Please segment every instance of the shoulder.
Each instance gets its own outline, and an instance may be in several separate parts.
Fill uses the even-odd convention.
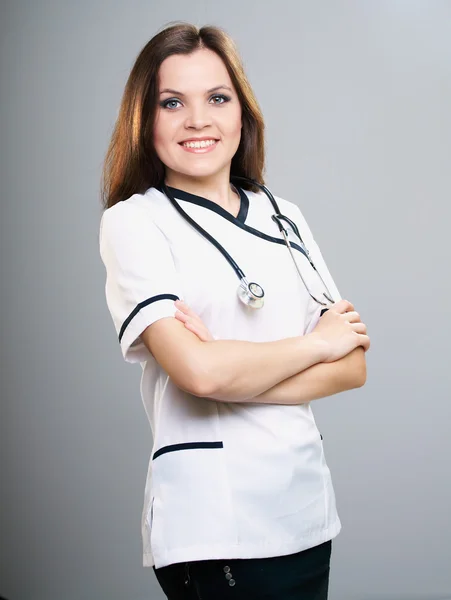
[[[147,261],[148,257],[156,253],[162,262],[164,253],[168,253],[169,247],[167,237],[159,224],[158,216],[161,210],[159,206],[155,206],[154,199],[148,197],[147,192],[143,194],[134,194],[127,199],[119,202],[104,211],[100,220],[98,238],[101,255],[107,259],[110,258],[123,264],[133,265],[134,269],[138,268],[140,260]]]
[[[279,207],[281,213],[285,215],[297,223],[299,222],[305,223],[305,219],[303,214],[299,206],[294,202],[283,197],[277,195],[273,193],[274,198],[276,202]],[[246,192],[247,194],[251,194],[259,200],[257,201],[262,201],[266,203],[270,203],[269,199],[263,191],[259,191],[258,193],[250,192]],[[271,204],[268,205],[271,207]]]
[[[100,236],[103,230],[109,229],[124,228],[135,225],[142,227],[144,223],[147,227],[155,224],[155,218],[158,212],[158,196],[160,192],[154,188],[150,188],[145,193],[136,193],[124,200],[119,202],[103,211],[100,220]]]
[[[288,216],[293,219],[301,213],[300,209],[296,203],[287,199],[274,195],[274,197],[280,209],[282,214],[286,214]]]
[[[289,218],[294,221],[302,235],[302,236],[309,240],[312,236],[312,232],[302,211],[298,204],[292,201],[274,194],[273,195],[279,207],[281,213]]]
[[[297,204],[293,202],[275,194],[272,192],[273,196],[277,203],[280,209],[281,213],[287,214],[287,216],[299,214],[300,210]],[[265,193],[261,190],[256,192],[245,190],[246,195],[255,200],[262,203],[262,207],[271,206],[270,200]]]

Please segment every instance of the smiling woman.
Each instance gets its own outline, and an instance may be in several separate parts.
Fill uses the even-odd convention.
[[[228,182],[231,161],[238,149],[241,138],[242,121],[241,106],[237,93],[224,63],[216,53],[208,49],[204,48],[187,55],[176,54],[169,57],[162,63],[159,73],[160,99],[154,126],[154,142],[155,150],[166,167],[166,184],[179,189],[199,192],[199,183],[193,181],[193,177],[202,179],[204,190],[210,189],[210,196],[216,188],[218,176],[225,174],[224,183]],[[240,196],[231,189],[222,207],[233,210]]]
[[[365,327],[351,302],[342,299],[298,205],[278,197],[274,210],[260,189],[264,164],[264,121],[233,42],[220,28],[179,24],[163,30],[147,43],[135,62],[126,85],[119,115],[105,161],[103,189],[104,210],[100,226],[100,253],[106,268],[106,298],[125,361],[142,363],[141,395],[154,437],[142,513],[143,566],[151,566],[169,600],[187,597],[220,600],[232,591],[236,599],[284,600],[290,598],[327,599],[332,539],[341,531],[330,472],[325,460],[322,440],[309,401],[361,386],[366,378],[364,351],[370,346]],[[248,285],[255,298],[237,299],[235,274],[246,279],[238,264],[256,277]],[[322,317],[315,271],[336,301]],[[230,249],[229,262],[217,249]],[[278,228],[283,215],[287,230]],[[263,307],[263,288],[268,298]]]
[[[246,76],[234,41],[222,30],[213,26],[199,29],[186,23],[168,27],[153,37],[139,53],[126,84],[118,118],[107,153],[103,172],[102,195],[104,208],[109,208],[133,195],[161,185],[168,171],[175,177],[181,167],[180,175],[185,175],[184,184],[191,184],[197,168],[198,182],[203,188],[196,187],[196,191],[218,196],[216,175],[220,172],[228,183],[227,167],[231,174],[250,178],[263,183],[264,153],[264,121],[260,108]],[[208,160],[184,162],[189,145],[183,142],[197,143],[201,141],[212,142],[213,154],[208,156]],[[221,200],[225,206],[230,198],[227,182],[222,191]],[[253,186],[244,184],[245,189],[257,191]],[[197,150],[190,158],[205,154]]]

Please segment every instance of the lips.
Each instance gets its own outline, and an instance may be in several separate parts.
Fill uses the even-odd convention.
[[[219,140],[214,138],[192,138],[179,143],[179,144],[183,150],[192,153],[201,154],[209,152],[215,149]]]
[[[219,141],[219,139],[218,138],[208,137],[204,136],[206,137],[198,137],[188,138],[178,143],[181,144],[182,144],[190,142],[195,142],[208,141],[212,140],[215,141]]]
[[[185,148],[204,148],[212,146],[217,143],[218,140],[214,138],[200,138],[196,139],[191,139],[185,140],[179,144]]]

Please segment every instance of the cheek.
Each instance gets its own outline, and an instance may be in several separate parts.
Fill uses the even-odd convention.
[[[174,150],[173,146],[174,142],[174,127],[171,119],[165,118],[167,115],[160,115],[162,116],[156,119],[153,130],[153,142],[156,154],[163,164],[168,165],[172,164],[172,154]]]
[[[241,111],[237,116],[234,122],[234,125],[231,131],[231,135],[235,140],[235,144],[237,150],[238,147],[241,139],[242,129]]]
[[[165,138],[161,120],[157,115],[153,128],[153,136],[154,146],[157,154],[160,154],[160,150],[163,144],[164,136]]]
[[[241,136],[242,125],[241,114],[241,110],[236,110],[232,112],[234,113],[229,113],[223,122],[222,130],[227,136],[231,140],[238,144]]]
[[[159,113],[156,118],[153,130],[153,133],[155,146],[163,147],[169,145],[173,140],[174,136],[177,126],[175,119],[171,118],[170,119],[171,115],[167,115],[163,113]]]
[[[236,135],[241,135],[242,123],[242,114],[241,107],[239,107],[234,116],[234,126],[233,130]]]

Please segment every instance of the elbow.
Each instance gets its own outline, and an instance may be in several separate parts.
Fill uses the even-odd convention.
[[[209,398],[214,398],[217,391],[213,381],[212,381],[210,377],[206,377],[202,372],[201,374],[197,373],[193,377],[191,381],[190,388],[189,392],[193,395],[198,397]]]
[[[366,382],[366,369],[364,372],[360,373],[359,374],[357,378],[356,376],[356,382],[354,387],[356,388],[360,388],[364,386]]]
[[[218,385],[213,373],[208,367],[205,362],[198,362],[191,366],[189,382],[189,392],[194,396],[206,398],[215,398],[215,396],[218,392]]]
[[[364,386],[366,382],[367,378],[367,371],[365,358],[364,356],[358,365],[356,365],[353,378],[355,388],[359,388]]]
[[[174,377],[174,383],[181,389],[194,396],[201,397],[207,397],[214,391],[212,382],[210,377],[207,376],[205,372],[194,367],[186,366],[183,371],[183,376],[178,377]]]
[[[178,363],[174,357],[171,363],[172,376],[175,384],[181,389],[194,396],[205,398],[214,398],[218,390],[218,378],[214,376],[217,371],[212,364],[206,348],[204,348],[205,342],[203,342],[189,352],[184,354]]]
[[[188,331],[181,322],[174,318],[161,318],[148,327],[142,332],[141,336],[144,343],[157,362],[178,388],[192,395],[205,397],[215,393],[216,387],[215,382],[216,374],[220,370],[215,367],[214,356],[209,342],[200,341],[192,332]]]
[[[354,351],[354,355],[350,364],[348,368],[348,384],[350,387],[350,389],[363,387],[366,384],[367,374],[366,357],[363,348],[359,348]]]

